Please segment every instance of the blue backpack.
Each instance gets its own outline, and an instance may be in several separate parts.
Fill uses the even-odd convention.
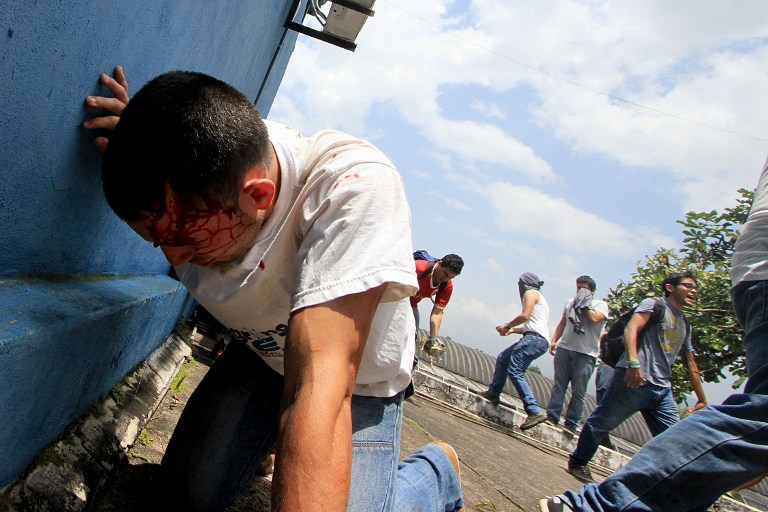
[[[420,280],[431,273],[434,267],[434,263],[439,259],[432,256],[425,250],[418,250],[413,253],[414,260],[425,260],[429,262],[428,266],[422,274],[418,276],[417,280]],[[443,290],[447,285],[447,281],[439,284],[438,290]]]

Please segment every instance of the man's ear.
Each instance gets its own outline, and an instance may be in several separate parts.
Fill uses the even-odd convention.
[[[276,185],[271,179],[263,178],[254,178],[246,179],[241,189],[240,198],[240,206],[241,210],[250,215],[255,217],[259,210],[267,210],[273,205],[276,195]]]

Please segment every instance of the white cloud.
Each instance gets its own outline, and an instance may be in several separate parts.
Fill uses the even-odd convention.
[[[448,196],[434,191],[430,191],[429,196],[436,199],[436,203],[441,204],[447,205],[458,211],[463,212],[470,212],[474,209],[466,203],[457,198]]]
[[[440,332],[495,354],[505,345],[491,327],[519,312],[514,281],[521,271],[537,271],[546,282],[546,295],[552,309],[550,324],[558,322],[561,304],[573,293],[573,279],[584,272],[594,276],[602,293],[630,276],[636,262],[660,247],[675,248],[681,229],[674,223],[685,211],[719,209],[732,205],[737,187],[753,188],[768,150],[768,143],[728,132],[768,139],[768,117],[762,114],[768,80],[768,1],[742,0],[737,5],[719,0],[648,0],[640,2],[543,0],[536,2],[485,0],[378,0],[375,17],[366,22],[354,54],[301,36],[270,117],[294,123],[306,133],[333,127],[373,140],[393,158],[404,176],[419,246],[439,246],[461,255],[468,261]],[[642,177],[643,193],[632,194],[633,181]],[[631,192],[619,195],[608,185],[622,184]],[[604,181],[592,169],[610,169]],[[588,183],[577,173],[591,171]],[[580,201],[587,194],[596,202]]]
[[[553,197],[533,188],[500,182],[489,184],[483,192],[495,210],[495,223],[502,232],[529,238],[537,238],[553,242],[567,253],[593,253],[598,252],[606,257],[622,256],[636,254],[639,248],[650,247],[674,243],[671,239],[658,235],[652,227],[639,228],[631,231],[609,220],[600,218],[596,215],[574,206],[564,199]]]
[[[507,117],[503,107],[497,104],[481,101],[477,99],[474,99],[471,104],[471,108],[485,117],[491,118],[504,119]]]

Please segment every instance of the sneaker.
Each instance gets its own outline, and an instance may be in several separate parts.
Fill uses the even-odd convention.
[[[500,397],[496,395],[495,395],[489,391],[484,391],[479,393],[479,396],[489,401],[495,405],[499,405],[500,403]]]
[[[556,496],[556,497],[545,498],[540,500],[539,504],[540,512],[565,512],[573,510],[569,506],[564,503],[561,498]]]
[[[449,444],[442,441],[437,441],[429,444],[435,445],[442,449],[445,453],[454,469],[455,472],[459,480],[459,484],[461,485],[461,474],[458,455],[454,448]],[[463,507],[459,509],[459,512],[464,511]]]
[[[571,474],[579,480],[585,483],[590,483],[594,482],[592,474],[590,470],[587,466],[583,465],[576,464],[569,461],[567,468],[567,472]]]
[[[526,430],[546,421],[547,417],[546,413],[542,412],[530,415],[530,413],[525,421],[520,425],[520,430]]]
[[[565,424],[562,430],[563,434],[569,435],[570,436],[574,436],[578,434],[578,429],[575,425]]]
[[[546,423],[549,425],[557,427],[559,424],[559,420],[556,420],[552,417],[548,415],[547,416]]]

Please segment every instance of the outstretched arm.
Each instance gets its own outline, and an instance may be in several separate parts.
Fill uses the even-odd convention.
[[[277,446],[277,458],[272,493],[272,509],[279,511],[314,511],[318,510],[341,511],[346,510],[351,474],[351,400],[357,374],[374,313],[387,285],[383,285],[362,293],[345,296],[324,304],[301,309],[291,316],[285,349],[285,387],[282,405],[281,426]]]
[[[115,66],[113,78],[104,73],[101,74],[99,78],[100,83],[108,88],[115,97],[87,96],[85,102],[88,107],[103,109],[109,113],[107,115],[91,117],[85,120],[82,124],[83,127],[90,130],[103,129],[114,129],[118,122],[123,111],[129,100],[128,93],[128,84],[121,66]],[[108,138],[104,136],[97,136],[93,142],[102,153],[105,153],[108,142]]]
[[[502,336],[507,336],[514,333],[518,334],[522,334],[523,330],[519,328],[515,329],[515,326],[521,325],[528,321],[533,311],[534,306],[539,302],[539,294],[534,290],[527,290],[522,297],[523,307],[522,312],[509,322],[505,324],[497,326],[496,327],[497,332]]]

